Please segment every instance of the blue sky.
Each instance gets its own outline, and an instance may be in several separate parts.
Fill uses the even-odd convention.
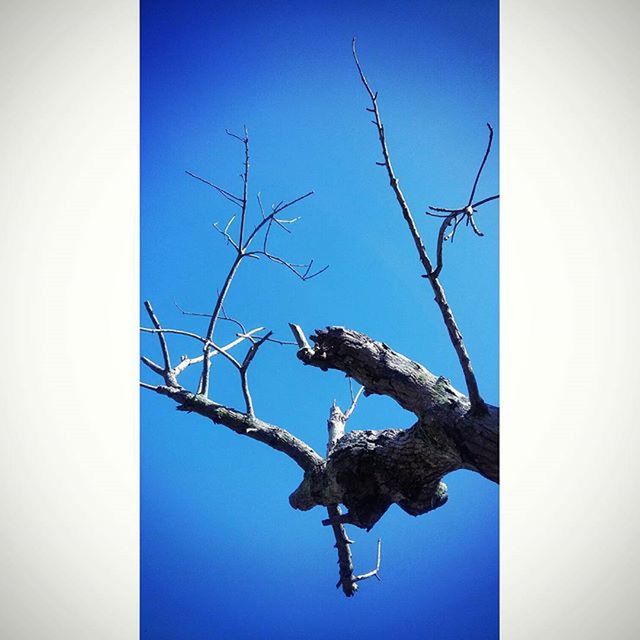
[[[498,192],[498,7],[496,2],[303,3],[142,2],[141,201],[142,238],[141,291],[152,302],[164,325],[205,332],[203,319],[180,316],[173,303],[194,311],[209,311],[233,254],[210,226],[232,214],[227,202],[185,174],[187,169],[236,191],[240,184],[242,146],[223,132],[248,127],[251,138],[251,195],[260,191],[267,206],[314,189],[316,193],[291,212],[302,217],[292,235],[274,234],[274,248],[293,261],[314,260],[329,271],[305,284],[274,264],[244,264],[228,298],[227,311],[250,327],[266,326],[287,340],[287,322],[300,323],[307,333],[327,325],[343,325],[370,334],[465,389],[459,367],[381,167],[377,139],[351,57],[351,38],[356,35],[361,60],[379,98],[396,172],[432,255],[438,222],[423,215],[426,205],[463,206],[486,144],[486,121],[496,126],[496,144],[477,193],[482,197]],[[371,533],[353,530],[356,571],[368,571],[374,563],[377,537],[383,538],[382,582],[367,581],[353,600],[336,591],[337,567],[331,532],[319,524],[325,511],[295,512],[286,499],[301,479],[297,466],[281,454],[192,415],[178,414],[168,400],[143,391],[141,433],[142,604],[141,635],[149,640],[347,637],[357,633],[373,638],[414,637],[445,639],[498,638],[498,487],[466,471],[448,475],[449,503],[434,513],[414,519],[393,506]],[[485,238],[477,238],[463,228],[450,248],[441,278],[472,357],[483,397],[498,404],[498,207],[494,201],[476,216]],[[322,452],[326,444],[326,415],[334,397],[344,408],[350,395],[343,375],[301,366],[292,347],[269,345],[259,353],[250,375],[257,416],[288,429]],[[372,397],[363,400],[348,425],[352,428],[407,427],[413,418],[386,398]],[[242,408],[237,373],[216,361],[213,392],[216,400]],[[197,354],[195,345],[174,339],[173,354]],[[157,342],[143,336],[142,352],[157,356]],[[220,343],[233,335],[233,327],[221,327]]]

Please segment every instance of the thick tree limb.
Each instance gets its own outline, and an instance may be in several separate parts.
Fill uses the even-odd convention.
[[[315,344],[315,349],[303,348],[298,351],[298,358],[305,364],[318,367],[324,370],[335,369],[342,371],[363,385],[365,395],[377,394],[391,397],[404,408],[422,418],[432,415],[440,415],[444,412],[462,415],[469,409],[469,400],[453,388],[445,379],[437,377],[421,365],[398,353],[383,343],[375,341],[364,334],[341,327],[329,327],[315,332],[310,338]]]
[[[361,333],[340,327],[330,327],[317,331],[311,338],[316,347],[299,349],[297,356],[303,363],[326,370],[331,369],[342,371],[363,385],[365,395],[378,394],[389,396],[420,419],[408,433],[421,437],[425,434],[430,438],[444,436],[437,443],[442,449],[439,454],[432,448],[420,453],[415,449],[411,455],[423,456],[423,465],[432,465],[436,472],[424,478],[423,485],[430,486],[445,474],[457,468],[471,469],[493,481],[498,482],[499,452],[499,409],[487,404],[487,411],[479,416],[471,411],[469,399],[454,388],[447,379],[435,376],[423,366],[396,352],[384,343],[378,342]],[[395,447],[412,447],[407,439],[392,443],[395,451]],[[341,448],[344,437],[340,436],[332,446],[332,453]],[[444,457],[435,461],[438,454]],[[298,326],[295,333],[302,333]]]

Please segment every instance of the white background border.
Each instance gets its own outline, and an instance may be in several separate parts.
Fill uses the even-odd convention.
[[[37,639],[136,638],[138,634],[138,413],[136,379],[138,288],[138,7],[133,1],[10,1],[0,8],[1,151],[0,234],[1,291],[0,482],[0,625],[3,637]],[[638,595],[640,517],[636,452],[639,448],[638,289],[640,225],[635,193],[640,160],[640,44],[640,5],[635,1],[502,1],[501,235],[502,499],[502,636],[507,639],[640,638]]]

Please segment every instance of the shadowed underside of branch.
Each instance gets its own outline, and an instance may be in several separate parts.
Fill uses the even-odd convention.
[[[443,505],[447,499],[447,489],[441,478],[458,468],[474,470],[491,480],[498,482],[498,409],[490,406],[483,416],[474,415],[468,398],[459,392],[444,378],[435,376],[426,369],[385,345],[355,331],[339,327],[330,327],[316,332],[311,338],[315,346],[302,345],[297,356],[303,363],[323,369],[338,369],[364,386],[364,394],[380,394],[388,396],[416,415],[417,421],[410,429],[356,430],[344,434],[336,443],[323,465],[306,474],[304,480],[290,498],[292,507],[305,510],[318,505],[344,504],[349,510],[337,520],[370,530],[394,502],[411,515],[421,515]]]

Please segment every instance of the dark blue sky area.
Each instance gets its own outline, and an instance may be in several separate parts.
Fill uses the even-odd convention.
[[[315,195],[290,212],[301,217],[292,234],[274,233],[274,249],[295,262],[312,258],[329,271],[305,284],[274,264],[244,264],[229,297],[226,310],[250,327],[265,326],[289,340],[287,322],[300,323],[307,333],[327,325],[342,325],[368,333],[465,389],[459,366],[384,174],[375,132],[351,57],[351,38],[356,35],[363,65],[379,97],[397,175],[432,254],[438,224],[422,214],[427,205],[463,206],[486,144],[486,121],[498,126],[498,2],[194,2],[142,2],[142,102],[141,117],[142,297],[150,299],[164,324],[205,332],[204,319],[179,315],[173,301],[193,311],[209,311],[233,254],[210,224],[230,218],[229,203],[184,173],[188,169],[237,192],[242,159],[241,145],[223,132],[248,127],[251,138],[251,203],[259,190],[267,206],[315,190]],[[374,565],[376,538],[382,537],[382,582],[365,581],[355,598],[347,599],[336,589],[337,567],[331,532],[319,524],[325,511],[293,512],[286,499],[302,478],[296,465],[277,452],[194,416],[176,412],[169,400],[143,391],[141,485],[142,549],[141,636],[147,640],[372,638],[493,639],[498,637],[498,491],[495,485],[467,471],[448,475],[449,503],[442,509],[416,519],[393,507],[371,533],[351,530],[357,572],[366,572]],[[489,402],[498,403],[498,207],[494,201],[476,216],[485,238],[478,238],[462,227],[447,254],[442,279],[473,360],[482,393]],[[328,410],[334,397],[345,408],[350,394],[343,375],[301,366],[292,347],[269,345],[259,353],[250,375],[257,416],[286,428],[324,453]],[[349,424],[350,428],[408,427],[413,417],[384,397],[363,398]],[[237,374],[215,358],[213,396],[220,402],[243,408]],[[491,156],[477,194],[488,197],[498,191],[498,152]],[[198,354],[194,344],[173,340],[174,354]],[[144,336],[142,351],[157,357],[157,342]],[[233,336],[234,326],[222,326],[219,343]]]

